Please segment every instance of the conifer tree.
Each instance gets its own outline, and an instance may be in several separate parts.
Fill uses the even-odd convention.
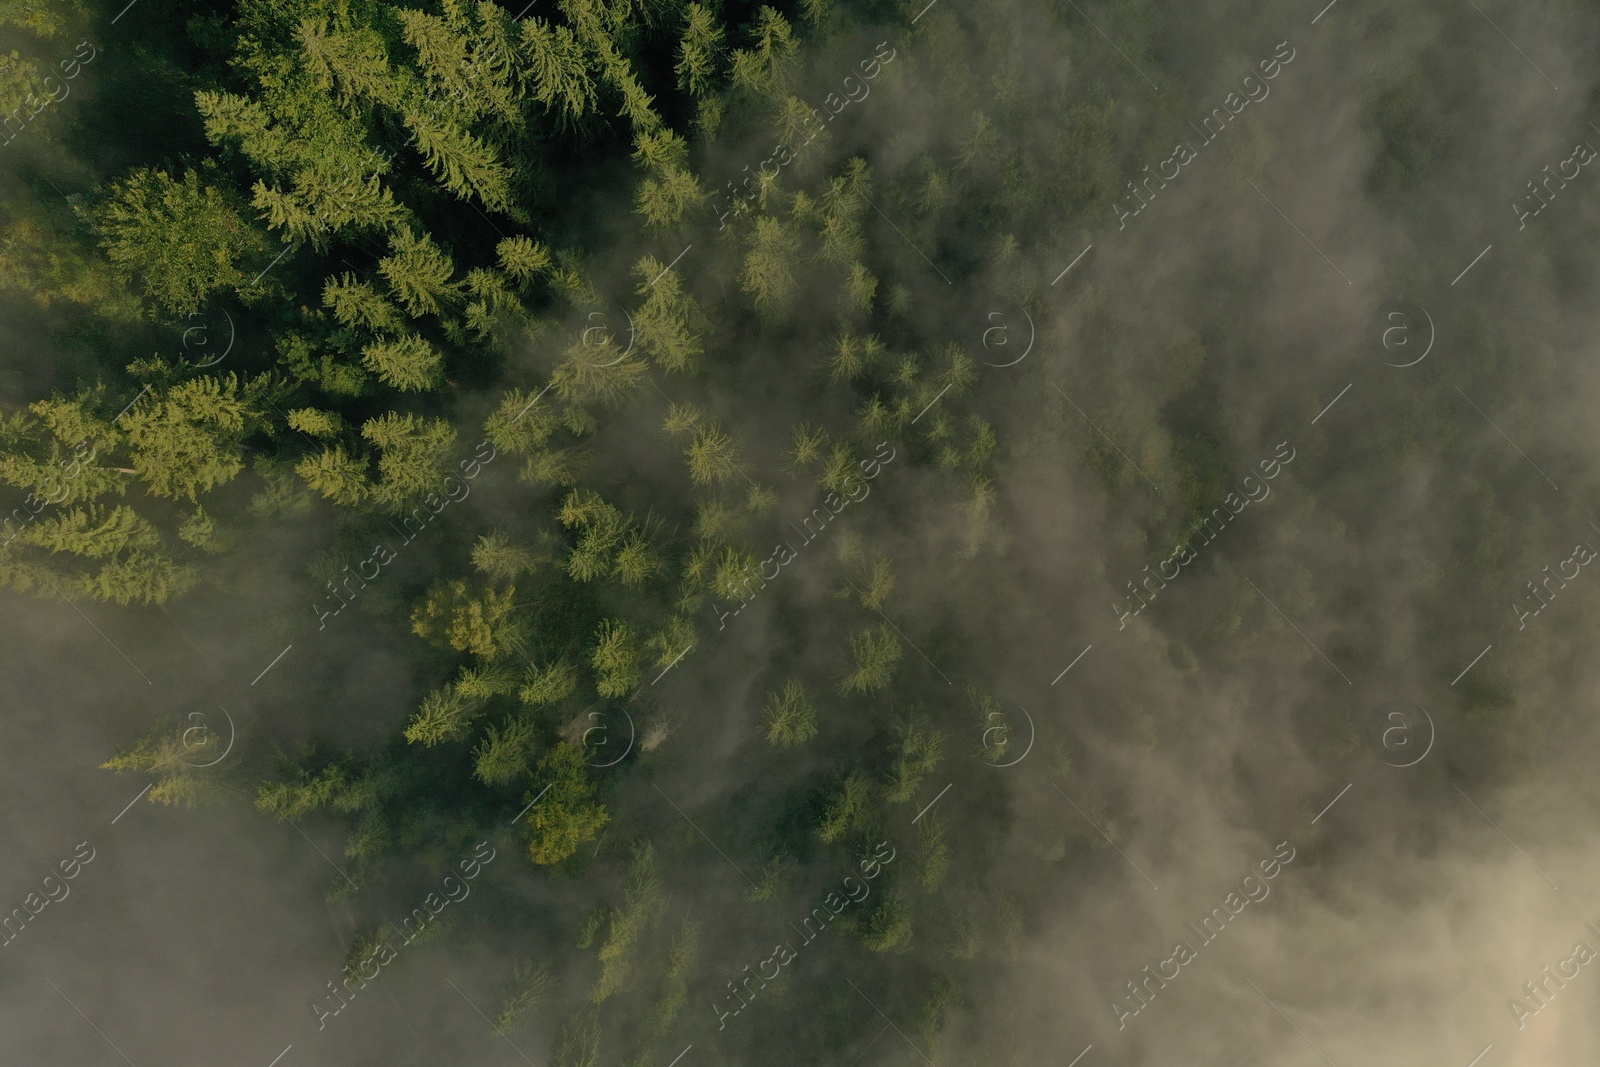
[[[589,66],[589,58],[570,27],[552,25],[537,17],[523,19],[521,43],[533,79],[535,100],[558,113],[561,124],[567,125],[588,115],[597,103],[597,91]]]
[[[639,684],[643,670],[639,651],[631,628],[625,623],[607,618],[601,625],[596,634],[591,663],[597,675],[596,690],[603,696],[616,698],[625,696]]]
[[[363,364],[387,385],[403,391],[420,392],[436,387],[442,379],[442,359],[440,353],[424,338],[416,334],[407,334],[393,340],[373,342],[363,349]]]
[[[732,56],[732,81],[734,86],[764,97],[780,99],[798,65],[798,43],[787,21],[777,10],[769,6],[763,6],[758,11],[751,33],[753,47],[748,50],[736,50]]]
[[[358,101],[394,105],[397,101],[383,36],[375,28],[348,24],[335,31],[326,20],[307,16],[295,24],[294,37],[299,46],[303,66],[315,91],[332,92],[333,98],[348,108]]]
[[[578,683],[577,670],[565,660],[559,660],[541,667],[530,665],[522,686],[517,693],[523,703],[533,706],[539,706],[559,703],[576,691]]]
[[[865,774],[857,772],[852,774],[844,781],[839,792],[829,800],[824,810],[818,832],[821,839],[826,843],[836,843],[863,824],[870,814],[871,781]]]
[[[724,31],[712,11],[701,3],[691,2],[684,9],[685,26],[678,53],[679,58],[675,69],[679,88],[696,97],[706,95],[718,77],[723,62],[724,42]]]
[[[296,465],[295,470],[310,488],[337,505],[349,507],[358,505],[373,493],[374,488],[368,475],[369,463],[365,457],[352,455],[340,444],[306,456]]]
[[[131,464],[154,496],[195,500],[199,495],[231,480],[244,468],[238,445],[249,432],[263,425],[259,409],[274,386],[268,377],[243,381],[232,372],[224,376],[199,376],[156,391],[130,409],[121,419],[131,454]]]
[[[704,424],[699,429],[687,449],[685,454],[691,480],[697,485],[722,484],[741,471],[737,450],[731,437],[714,424]]]
[[[447,646],[487,661],[494,661],[522,644],[524,636],[515,616],[515,589],[486,588],[474,594],[463,579],[449,582],[436,583],[413,609],[411,616],[413,631],[436,646]]]
[[[511,207],[511,171],[498,157],[493,148],[469,132],[444,121],[421,114],[408,114],[405,120],[429,169],[450,191],[463,198],[475,196],[490,210],[505,211]]]
[[[237,201],[215,185],[203,184],[200,173],[190,168],[177,179],[164,170],[138,169],[114,185],[107,199],[91,214],[107,256],[129,281],[139,283],[166,316],[184,316],[199,309],[213,293],[244,287],[259,265],[264,265],[271,255],[269,241],[249,223]]]
[[[496,531],[480,536],[472,551],[472,561],[474,566],[495,582],[512,582],[524,574],[532,573],[539,563],[533,553],[524,547],[516,545],[503,533]]]
[[[845,675],[841,683],[841,692],[868,694],[886,688],[902,655],[900,640],[887,623],[858,632],[850,638],[850,646],[854,669]]]
[[[224,790],[215,778],[207,775],[200,768],[221,758],[224,743],[219,735],[208,731],[184,730],[182,720],[170,716],[159,719],[143,737],[132,746],[119,748],[101,767],[119,774],[131,771],[157,779],[147,794],[150,803],[179,804],[190,807],[221,796]]]
[[[856,923],[856,930],[865,945],[876,952],[908,951],[913,931],[913,917],[909,906],[901,895],[891,890],[880,897],[878,905],[861,914]]]
[[[440,313],[442,307],[455,296],[456,290],[450,281],[455,269],[450,257],[434,243],[429,235],[400,230],[391,235],[392,254],[380,260],[379,269],[404,308],[413,317]]]
[[[941,731],[925,729],[911,718],[896,727],[900,736],[885,798],[892,803],[903,803],[912,800],[925,777],[942,761],[946,735]]]
[[[763,215],[756,219],[740,278],[741,289],[753,297],[754,304],[760,310],[775,314],[786,306],[796,287],[791,265],[799,249],[798,240],[779,218]]]
[[[534,754],[536,730],[531,720],[509,716],[501,727],[489,727],[475,752],[475,776],[489,786],[503,786],[526,774]]]
[[[659,917],[665,902],[653,849],[649,841],[634,845],[627,875],[623,906],[611,912],[607,939],[598,952],[600,971],[590,997],[592,1003],[602,1003],[620,991],[630,974],[633,954],[640,938]]]
[[[400,331],[405,323],[396,307],[367,283],[357,280],[353,274],[347,272],[337,278],[329,277],[325,283],[322,297],[323,305],[333,310],[335,316],[342,325],[377,331]]]
[[[445,451],[455,442],[456,432],[444,419],[390,412],[364,422],[361,436],[379,449],[379,480],[371,489],[373,499],[386,506],[401,507],[426,494],[441,501],[446,470],[444,462]]]
[[[952,853],[944,823],[935,810],[927,814],[918,822],[918,840],[916,854],[917,878],[924,891],[931,893],[937,890],[949,868]]]
[[[803,685],[796,678],[786,681],[781,691],[775,691],[769,695],[763,714],[767,740],[775,746],[790,746],[806,741],[817,734],[815,706]]]
[[[404,735],[408,742],[430,747],[449,741],[460,740],[466,736],[473,718],[481,703],[467,698],[452,684],[429,693],[407,726]]]
[[[547,967],[539,966],[531,959],[524,959],[514,969],[493,1024],[493,1031],[496,1036],[503,1036],[512,1032],[519,1027],[530,1010],[549,997],[551,978]]]
[[[495,248],[502,269],[524,286],[531,282],[536,276],[550,269],[552,262],[549,252],[540,244],[525,236],[520,235],[503,239]]]
[[[582,749],[565,741],[559,741],[539,759],[536,776],[549,785],[538,799],[529,794],[528,800],[537,800],[526,815],[525,822],[532,832],[529,841],[529,853],[534,863],[543,865],[557,863],[570,857],[585,842],[592,841],[611,819],[605,806],[593,802],[594,788],[588,777]]]
[[[707,326],[706,318],[697,302],[684,291],[681,278],[673,271],[668,271],[652,257],[646,256],[634,268],[640,280],[637,291],[647,298],[633,315],[637,346],[666,370],[679,373],[688,372],[697,366],[703,353],[702,337]]]

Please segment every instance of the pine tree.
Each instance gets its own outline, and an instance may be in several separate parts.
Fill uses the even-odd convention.
[[[397,101],[395,83],[390,71],[383,37],[374,28],[353,26],[333,32],[325,20],[304,17],[295,25],[294,36],[300,48],[304,69],[310,76],[312,87],[323,92],[332,91],[334,98],[346,106],[362,101],[393,106]]]
[[[577,689],[578,677],[576,669],[563,659],[541,667],[530,665],[522,686],[518,692],[519,699],[524,703],[533,706],[556,704],[570,696]]]
[[[547,787],[529,810],[524,820],[532,831],[529,843],[529,853],[534,863],[544,865],[558,863],[570,857],[585,842],[592,841],[611,819],[605,806],[593,803],[594,788],[588,777],[582,748],[560,740],[539,759],[537,777],[547,782]]]
[[[866,946],[876,952],[909,951],[913,928],[913,920],[910,908],[900,894],[890,891],[882,896],[878,905],[860,916],[855,927],[857,932]]]
[[[865,774],[858,772],[850,775],[842,785],[840,792],[831,798],[825,807],[818,830],[820,838],[826,843],[836,843],[864,823],[870,813],[871,781]]]
[[[645,644],[657,654],[655,665],[664,669],[677,663],[697,645],[697,636],[693,621],[685,615],[679,614],[669,617],[663,627],[649,638]]]
[[[324,306],[332,309],[336,318],[342,325],[378,331],[399,332],[405,324],[397,308],[366,282],[358,281],[353,274],[347,272],[337,278],[329,277],[324,286],[322,301]]]
[[[903,803],[912,800],[925,777],[942,761],[946,737],[943,732],[926,730],[910,718],[896,727],[901,739],[896,746],[896,755],[885,796],[890,803]]]
[[[219,188],[202,182],[200,173],[191,168],[176,179],[165,170],[137,169],[113,186],[109,196],[91,215],[107,256],[129,282],[139,282],[165,315],[182,316],[199,309],[213,293],[243,287],[256,266],[270,259],[270,242],[246,220],[241,205]]]
[[[469,700],[452,685],[429,693],[424,699],[418,711],[413,715],[404,732],[405,739],[409,742],[430,747],[443,743],[463,739],[467,734],[472,720],[480,705],[479,701]]]
[[[536,728],[530,720],[509,716],[501,728],[489,727],[475,752],[475,776],[489,786],[504,786],[528,772],[530,761],[534,755]]]
[[[841,682],[841,691],[845,693],[870,693],[887,687],[902,655],[900,641],[891,627],[886,623],[859,632],[851,637],[850,645],[854,668]]]
[[[646,256],[635,266],[635,273],[640,280],[637,291],[646,297],[645,302],[634,314],[635,340],[640,350],[668,371],[680,373],[688,372],[697,366],[704,351],[702,340],[708,322],[698,303],[684,291],[681,278],[673,271],[668,271],[652,257]]]
[[[583,118],[596,106],[597,92],[591,73],[589,57],[569,26],[553,26],[538,17],[523,19],[521,45],[535,85],[534,100],[557,111],[562,126]]]
[[[526,548],[513,544],[505,534],[497,531],[481,535],[472,550],[472,562],[475,567],[496,582],[512,582],[522,575],[534,572],[538,562],[533,553]]]
[[[554,1054],[553,1067],[600,1067],[600,1030],[596,1012],[591,1011],[573,1016],[563,1028],[560,1042]]]
[[[421,392],[437,387],[443,377],[443,364],[441,355],[426,339],[416,334],[408,334],[391,341],[380,341],[369,344],[363,350],[363,364],[386,384],[402,391]]]
[[[719,76],[719,69],[723,64],[724,32],[713,12],[701,3],[691,3],[684,9],[685,27],[679,48],[679,57],[675,70],[679,88],[696,97],[705,95]]]
[[[756,307],[760,310],[775,314],[787,304],[796,287],[791,265],[799,249],[799,242],[779,218],[763,215],[756,219],[740,278],[741,289],[752,296]]]
[[[595,644],[591,657],[591,664],[597,675],[596,688],[601,696],[617,698],[625,696],[640,683],[642,675],[641,656],[631,629],[627,624],[617,620],[606,619],[596,633]]]
[[[497,450],[519,458],[533,457],[541,453],[557,427],[557,416],[543,400],[544,390],[531,394],[517,388],[505,394],[499,407],[485,422],[485,435]]]
[[[885,345],[874,335],[869,334],[864,338],[846,332],[838,338],[833,355],[829,361],[829,382],[837,383],[861,378],[877,367],[885,353]]]
[[[219,736],[208,732],[192,736],[190,731],[182,729],[182,721],[172,717],[163,717],[137,742],[129,747],[118,747],[114,755],[101,764],[101,768],[117,773],[132,772],[147,775],[157,780],[147,793],[150,803],[179,804],[189,807],[220,797],[224,792],[219,782],[197,769],[220,758],[223,742]]]
[[[691,480],[695,485],[722,484],[735,475],[741,473],[741,465],[738,460],[737,450],[731,437],[714,424],[707,424],[700,427],[685,454]]]
[[[850,271],[845,284],[845,294],[842,302],[846,310],[863,314],[870,312],[877,287],[877,280],[862,263],[851,263]]]
[[[354,232],[402,228],[409,214],[376,175],[363,175],[355,171],[337,171],[319,162],[319,166],[297,171],[288,190],[261,180],[254,186],[252,204],[265,218],[269,227],[284,231],[291,242],[305,242],[320,250],[327,250],[334,236]]]
[[[244,468],[238,444],[248,433],[264,424],[258,407],[274,385],[268,377],[243,381],[234,373],[219,377],[200,376],[156,392],[130,409],[122,419],[131,453],[131,463],[154,496],[196,500],[199,494],[231,480]]]
[[[872,569],[863,582],[864,588],[860,590],[860,603],[867,609],[877,611],[882,609],[894,587],[895,579],[891,562],[886,555],[880,553],[875,556]]]
[[[84,17],[85,10],[82,4],[74,0],[61,4],[53,0],[6,0],[5,4],[0,4],[0,26],[15,26],[43,38],[57,37],[67,31],[68,27]]]
[[[782,690],[770,693],[762,715],[769,743],[782,747],[791,746],[808,740],[817,734],[815,706],[803,685],[796,678],[786,681]]]
[[[790,447],[788,469],[793,470],[801,470],[820,460],[829,442],[826,430],[812,427],[809,423],[803,423],[794,428],[793,443]]]
[[[503,239],[496,249],[501,268],[525,287],[539,274],[549,270],[552,263],[551,256],[544,246],[525,236],[520,235]]]
[[[401,507],[428,493],[440,500],[446,472],[443,456],[456,439],[456,432],[444,419],[390,412],[364,422],[361,435],[379,449],[379,480],[372,490],[372,498],[384,506]]]
[[[463,579],[449,582],[436,583],[414,607],[411,616],[413,632],[439,647],[450,647],[488,661],[494,661],[523,643],[524,635],[515,615],[515,589],[509,587],[503,590],[488,587],[474,594]]]
[[[640,938],[658,919],[665,904],[661,882],[652,847],[648,841],[634,845],[626,879],[624,904],[611,913],[608,935],[597,956],[600,972],[590,996],[592,1003],[603,1003],[623,987],[631,971],[633,953]]]
[[[295,470],[310,488],[337,505],[348,507],[359,505],[373,493],[373,486],[368,476],[368,462],[365,457],[353,456],[340,444],[305,457],[296,465]]]
[[[952,853],[944,825],[935,810],[922,817],[918,824],[918,843],[916,855],[919,882],[925,892],[931,893],[936,891],[948,870]]]
[[[455,268],[449,256],[435,244],[428,235],[402,230],[391,235],[392,255],[379,260],[379,269],[406,311],[413,317],[439,313],[443,305],[454,298],[457,289],[449,282]]]
[[[493,1033],[497,1036],[503,1036],[513,1032],[520,1026],[530,1010],[548,998],[550,990],[551,978],[547,967],[537,966],[532,959],[524,959],[516,967],[502,997],[500,1009],[497,1013],[493,1025]]]
[[[511,171],[498,157],[493,148],[469,132],[444,121],[421,114],[408,114],[405,119],[406,126],[411,129],[428,168],[450,191],[463,198],[475,196],[490,210],[505,211],[511,207]]]
[[[753,49],[734,51],[732,58],[732,81],[734,86],[761,96],[781,98],[798,66],[798,43],[786,19],[772,7],[764,6],[759,9],[752,29]]]

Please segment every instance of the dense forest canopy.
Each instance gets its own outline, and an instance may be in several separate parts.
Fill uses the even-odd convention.
[[[1594,621],[1583,572],[1600,537],[1592,433],[1596,206],[1581,168],[1594,158],[1594,4],[1450,11],[1279,2],[809,0],[771,5],[671,0],[0,1],[0,494],[0,583],[17,642],[10,673],[40,706],[89,700],[83,782],[132,795],[157,831],[95,822],[98,867],[76,852],[70,819],[18,849],[85,888],[158,854],[200,872],[185,826],[256,856],[256,874],[216,873],[290,931],[324,905],[338,944],[242,950],[252,967],[222,980],[222,944],[194,946],[164,1005],[213,989],[202,1024],[132,1026],[163,1013],[118,1001],[131,1061],[394,1064],[425,1057],[586,1067],[712,1063],[1013,1064],[1084,1054],[1126,1062],[1453,1062],[1491,1041],[1528,1064],[1600,1046],[1577,1022],[1523,1039],[1537,999],[1517,985],[1585,932],[1600,866],[1567,809],[1590,814]],[[54,925],[27,866],[1,964],[41,952],[55,981],[82,981],[41,943]],[[90,1043],[8,1019],[18,1063]],[[1217,902],[1247,948],[1192,925]],[[1472,967],[1466,993],[1407,973]],[[1426,911],[1430,883],[1461,895],[1448,916]],[[1455,942],[1477,923],[1493,949]]]

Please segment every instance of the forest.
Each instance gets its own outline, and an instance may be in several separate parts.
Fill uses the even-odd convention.
[[[1600,1051],[1600,1032],[1572,1017],[1535,1046],[1500,1003],[1600,897],[1591,826],[1595,609],[1579,568],[1599,531],[1592,360],[1600,209],[1580,175],[1545,175],[1597,133],[1596,4],[1571,0],[1437,10],[1263,0],[998,0],[532,0],[0,0],[0,590],[11,701],[5,937],[0,984],[26,982],[52,1023],[3,1022],[8,1061],[196,1062],[689,1067],[706,1064],[1204,1063],[1415,1062],[1459,1025],[1519,1064]],[[1292,841],[1300,858],[1158,1002],[1134,980],[1260,857]],[[1509,894],[1525,925],[1494,924],[1466,992],[1430,977],[1403,1010],[1379,951],[1440,974],[1467,949],[1441,931],[1505,911]],[[99,1018],[74,995],[67,943],[107,945],[93,911],[149,932],[108,944]],[[191,928],[165,911],[159,877],[204,879],[215,905]],[[74,862],[78,906],[34,887],[86,834],[106,859]],[[58,772],[40,758],[45,735],[81,746]]]

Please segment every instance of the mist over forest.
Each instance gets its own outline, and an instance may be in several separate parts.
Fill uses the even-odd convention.
[[[713,0],[0,0],[0,976],[0,1064],[559,1067],[1101,1065],[1555,1067],[1600,1061],[1599,576],[1598,361],[1600,4],[1572,2],[821,0],[760,4]]]

